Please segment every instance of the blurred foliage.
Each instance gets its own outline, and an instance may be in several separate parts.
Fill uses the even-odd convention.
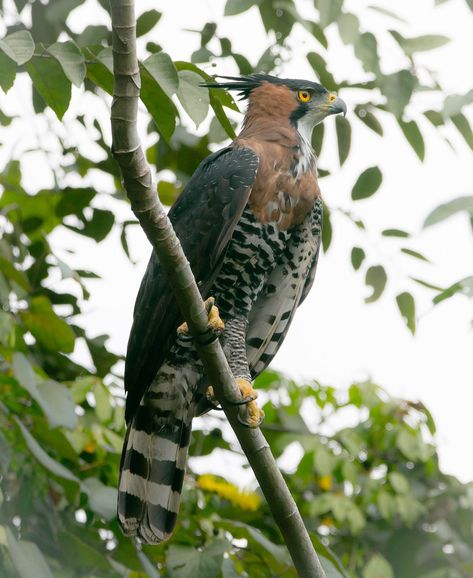
[[[57,255],[50,237],[64,229],[100,243],[118,228],[123,249],[129,257],[128,239],[133,220],[121,220],[107,200],[125,203],[117,167],[110,156],[102,105],[112,87],[110,29],[94,20],[78,32],[74,18],[81,0],[0,0],[0,9],[5,29],[0,44],[0,88],[7,93],[16,81],[30,82],[33,111],[48,129],[47,146],[34,132],[30,143],[16,142],[0,177],[0,301],[0,378],[2,395],[0,403],[0,574],[6,578],[133,577],[294,577],[288,555],[261,498],[233,484],[238,475],[228,480],[189,474],[177,533],[169,545],[140,548],[121,534],[114,516],[119,458],[124,431],[119,356],[107,349],[105,335],[91,336],[81,325],[81,312],[97,273],[75,269]],[[439,472],[433,437],[436,428],[428,411],[420,404],[393,399],[372,383],[353,384],[346,394],[320,384],[297,384],[272,371],[259,377],[257,387],[267,391],[265,431],[324,562],[328,575],[370,578],[464,578],[473,574],[473,488]],[[226,0],[226,19],[251,9],[267,33],[267,46],[261,55],[234,53],[231,38],[221,36],[215,21],[194,32],[201,41],[187,62],[175,61],[156,44],[163,14],[154,9],[139,13],[142,100],[151,117],[146,134],[147,158],[161,178],[157,190],[164,203],[171,204],[212,145],[234,135],[236,105],[230,95],[198,87],[202,79],[208,80],[208,62],[218,67],[227,58],[242,75],[254,70],[278,73],[291,51],[293,30],[308,39],[307,61],[323,84],[336,91],[358,89],[359,101],[349,118],[335,121],[340,166],[351,162],[352,124],[374,132],[382,145],[387,124],[394,119],[408,145],[422,162],[429,144],[423,133],[446,139],[455,130],[472,150],[473,134],[465,109],[473,100],[473,90],[462,95],[445,93],[432,70],[418,74],[417,53],[441,48],[449,39],[440,35],[409,36],[397,15],[374,5],[368,8],[385,19],[386,27],[370,30],[339,0],[316,0],[311,19],[302,16],[294,0]],[[403,280],[405,286],[395,302],[410,331],[416,331],[414,287],[433,292],[434,305],[461,293],[473,298],[473,276],[453,281],[447,288],[415,277]],[[241,455],[229,437],[224,422],[213,415],[194,432],[191,453],[197,460],[223,452],[238,459]],[[378,300],[391,280],[389,263],[375,261],[367,238],[346,257],[372,290],[367,302]],[[361,63],[359,79],[348,83],[326,65],[333,31]],[[362,215],[364,199],[385,192],[381,169],[366,162],[352,187],[351,198]],[[41,190],[23,187],[28,167],[22,156],[39,150],[52,183]],[[473,225],[473,196],[463,196],[438,207],[426,218],[425,227],[433,226],[459,212],[467,213]],[[394,226],[381,232],[378,242],[399,243],[399,259],[426,259],[410,245],[413,235]],[[334,207],[327,207],[324,219],[324,250],[330,250],[333,229],[331,218],[336,211],[348,218],[362,234],[370,232],[370,222]],[[404,67],[386,75],[379,44],[388,38],[404,56]],[[426,89],[439,96],[444,104],[434,111],[408,105]],[[215,117],[204,137],[195,135],[187,129],[189,119],[198,127],[211,109]],[[0,112],[0,126],[10,130],[32,120]],[[93,367],[84,367],[70,356],[79,346],[88,349]],[[72,96],[88,98],[87,114],[76,114],[70,105]],[[314,133],[314,147],[320,155],[326,131],[320,126]],[[108,11],[107,0],[87,1],[90,8]],[[341,429],[336,425],[348,417],[352,427]],[[114,188],[110,195],[101,190],[105,180]],[[321,166],[321,179],[330,173]]]

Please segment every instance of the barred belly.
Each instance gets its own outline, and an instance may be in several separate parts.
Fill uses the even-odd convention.
[[[279,231],[275,223],[263,224],[256,219],[251,209],[247,207],[244,211],[235,229],[225,255],[221,269],[209,293],[214,296],[222,317],[223,321],[243,315],[247,318],[255,301],[262,290],[268,277],[283,255],[291,235],[291,231]]]

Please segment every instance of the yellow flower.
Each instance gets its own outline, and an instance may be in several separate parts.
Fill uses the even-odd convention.
[[[321,477],[320,477],[318,481],[319,486],[322,490],[327,491],[331,490],[333,485],[332,481],[332,477],[330,475],[326,475]]]
[[[258,509],[261,503],[261,498],[257,493],[243,490],[232,484],[222,479],[218,479],[214,476],[210,474],[206,474],[199,477],[196,484],[203,490],[212,492],[229,501],[234,505],[242,509],[247,510],[254,511]]]
[[[327,516],[321,520],[320,524],[325,526],[327,527],[331,527],[335,525],[333,518]]]

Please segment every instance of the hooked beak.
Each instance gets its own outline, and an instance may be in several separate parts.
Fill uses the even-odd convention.
[[[345,102],[339,97],[338,96],[334,99],[336,100],[331,100],[329,95],[329,114],[334,114],[343,113],[343,116],[346,116],[347,111],[347,107]]]

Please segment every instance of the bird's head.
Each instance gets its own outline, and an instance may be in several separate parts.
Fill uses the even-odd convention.
[[[219,76],[218,78],[224,78],[224,82],[210,82],[203,85],[212,88],[219,88],[238,91],[240,100],[249,100],[248,114],[257,115],[262,115],[276,119],[286,118],[300,130],[302,127],[306,134],[329,115],[341,113],[346,114],[347,110],[346,103],[333,92],[329,91],[323,86],[315,82],[297,79],[284,79],[265,74],[253,74],[240,77]]]

